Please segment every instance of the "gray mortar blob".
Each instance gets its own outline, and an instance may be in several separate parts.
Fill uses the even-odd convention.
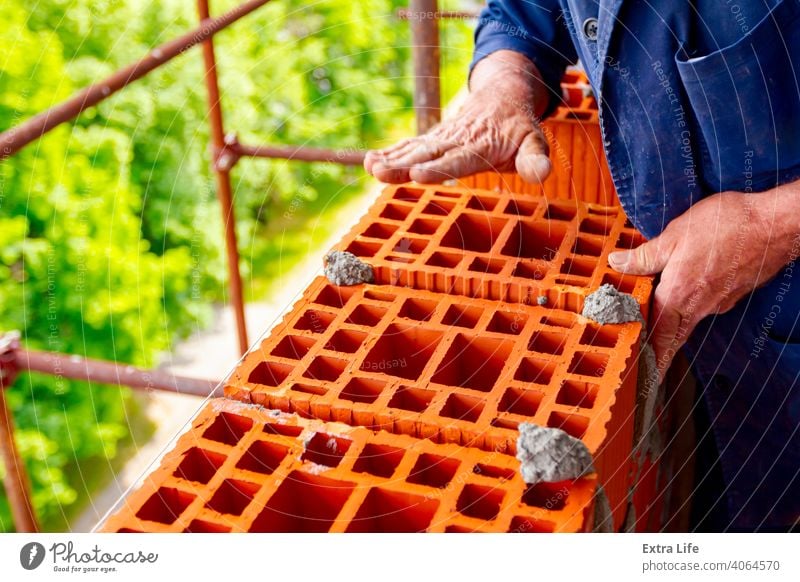
[[[629,498],[627,509],[624,521],[622,528],[622,531],[626,533],[635,533],[636,523],[637,522],[635,506],[631,494]]]
[[[594,498],[595,504],[593,533],[613,533],[613,516],[608,498],[602,486],[598,484]]]
[[[543,306],[547,304],[548,303],[548,299],[545,295],[541,295],[537,297],[536,301],[539,306]]]
[[[637,445],[648,432],[651,437],[656,437],[657,430],[653,425],[654,414],[659,394],[660,381],[655,352],[652,347],[645,340],[640,343],[640,353],[638,363],[637,401],[637,412],[634,431]]]
[[[335,250],[328,253],[324,258],[325,263],[324,274],[331,283],[338,286],[344,286],[357,285],[363,283],[370,283],[374,281],[374,272],[372,267],[348,251],[337,251]]]
[[[533,485],[543,482],[556,482],[578,478],[594,471],[592,455],[582,441],[557,428],[546,428],[530,423],[520,423],[519,428],[519,436],[517,442],[517,458],[521,463],[520,471],[524,481],[529,484]]]
[[[620,292],[610,284],[605,284],[585,298],[582,315],[601,324],[610,324],[625,323],[633,321],[643,321],[638,302],[633,296]]]

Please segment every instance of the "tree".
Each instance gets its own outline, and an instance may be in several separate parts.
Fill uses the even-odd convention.
[[[224,270],[220,217],[208,164],[208,139],[202,61],[196,49],[130,86],[0,164],[0,330],[20,329],[26,346],[150,366],[179,338],[207,323],[210,303],[224,296]],[[406,0],[323,1],[304,6],[277,0],[215,37],[226,124],[248,142],[365,149],[409,128],[412,111],[408,24],[393,17]],[[197,25],[193,3],[182,0],[43,0],[31,12],[23,0],[0,2],[0,45],[0,130],[7,129],[145,54],[149,49]],[[64,526],[65,511],[90,493],[86,472],[93,463],[109,463],[129,434],[136,404],[129,390],[69,381],[57,376],[23,375],[7,393],[17,426],[16,439],[32,479],[36,508],[47,530]],[[361,190],[362,171],[330,164],[242,161],[234,173],[239,236],[246,244],[242,271],[264,279],[265,261],[291,251],[293,241],[268,237],[270,224],[288,217],[297,236],[305,236],[305,223],[334,200]],[[468,24],[447,25],[460,45],[443,69],[464,76]],[[0,492],[0,532],[12,529],[8,504]],[[232,7],[238,0],[213,2],[215,15]]]

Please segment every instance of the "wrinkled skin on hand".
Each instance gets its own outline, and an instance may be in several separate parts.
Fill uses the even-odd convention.
[[[800,186],[795,183],[757,194],[725,192],[705,198],[668,224],[662,234],[633,250],[616,252],[609,255],[609,265],[619,272],[640,275],[662,274],[654,295],[650,341],[656,353],[657,363],[662,378],[675,355],[701,320],[707,316],[731,310],[737,302],[770,280],[790,261],[800,245]]]
[[[471,90],[458,114],[435,127],[425,135],[404,140],[386,149],[368,152],[363,165],[368,172],[383,182],[400,183],[412,180],[423,183],[437,183],[487,170],[515,171],[525,180],[531,183],[540,183],[550,174],[551,168],[547,142],[540,128],[538,118],[546,107],[548,98],[546,88],[538,71],[531,61],[522,55],[511,51],[497,51],[479,62],[474,69],[470,82]]]

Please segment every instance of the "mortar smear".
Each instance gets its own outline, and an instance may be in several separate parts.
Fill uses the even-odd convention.
[[[644,432],[651,434],[651,441],[655,436],[656,430],[651,430],[659,391],[659,374],[654,350],[646,341],[642,340],[638,365],[637,399],[636,398],[637,410],[635,419],[634,430],[636,435],[645,436]]]
[[[596,291],[592,293],[585,298],[582,315],[601,324],[612,324],[625,323],[633,321],[643,321],[638,302],[632,295],[619,292],[612,284],[604,284]]]
[[[370,283],[374,281],[374,275],[373,268],[348,251],[337,251],[335,250],[328,253],[324,258],[325,267],[324,274],[331,283],[338,286],[344,286],[355,285],[363,283]]]
[[[582,441],[557,428],[546,428],[530,423],[520,423],[519,428],[519,436],[517,442],[517,458],[521,463],[520,471],[524,481],[533,485],[543,482],[554,482],[575,479],[594,471],[592,455]]]
[[[645,338],[645,330],[643,329],[640,341],[640,353],[638,361],[638,372],[636,406],[634,428],[634,443],[637,447],[643,444],[644,436],[655,432],[653,425],[653,418],[660,385],[655,352]],[[596,291],[586,297],[581,315],[602,324],[616,324],[636,321],[645,324],[637,301],[633,296],[620,292],[610,284],[604,284]],[[656,440],[651,437],[645,445],[649,449]]]
[[[594,520],[593,533],[613,533],[613,517],[609,501],[602,485],[598,484],[594,498],[595,503],[594,510]]]
[[[637,520],[636,515],[636,511],[635,506],[633,502],[632,495],[630,495],[629,498],[627,509],[624,521],[622,528],[622,531],[626,533],[635,533]]]

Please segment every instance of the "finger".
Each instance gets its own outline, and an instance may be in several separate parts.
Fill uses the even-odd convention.
[[[385,160],[399,151],[405,151],[413,140],[406,139],[393,146],[384,150],[371,150],[366,153],[364,161],[364,168],[368,173],[372,173],[372,169],[375,163]]]
[[[409,180],[409,171],[416,165],[438,159],[446,152],[456,147],[454,143],[449,143],[423,138],[416,142],[415,146],[398,158],[391,160],[382,160],[372,165],[373,175],[380,180],[388,182],[403,182]]]
[[[652,329],[649,340],[656,355],[656,363],[659,373],[660,381],[662,381],[677,352],[684,344],[688,335],[686,327],[687,323],[679,309],[672,305],[670,292],[661,287],[656,289],[653,308],[653,319]]]
[[[529,183],[541,183],[551,174],[552,166],[549,156],[549,144],[539,128],[537,127],[525,137],[519,148],[515,161],[516,170],[523,180]]]
[[[410,145],[412,145],[420,139],[419,137],[412,137],[403,139],[385,148],[370,151],[369,153],[379,157],[387,157],[404,148]]]
[[[372,150],[368,152],[365,158],[365,169],[370,173],[375,163],[399,159],[416,148],[423,142],[444,142],[451,141],[445,138],[446,134],[452,133],[452,129],[440,124],[433,127],[424,135],[404,139],[386,148],[378,150]]]
[[[661,235],[629,251],[618,251],[609,254],[608,260],[611,267],[618,271],[626,274],[641,275],[652,275],[661,272],[666,266],[671,255],[672,247],[670,241]]]
[[[377,150],[372,150],[366,153],[364,167],[370,173],[372,173],[372,169],[376,163],[383,163],[395,160],[405,155],[417,147],[427,136],[417,137],[404,139],[388,148]]]
[[[401,148],[399,148],[381,157],[379,161],[384,162],[393,162],[406,156],[420,146],[422,139],[416,139],[410,141]]]
[[[422,138],[414,144],[409,146],[393,157],[387,159],[386,165],[391,166],[410,166],[426,162],[440,157],[448,151],[455,148],[458,144],[454,142],[446,142],[429,138]]]
[[[391,167],[381,162],[373,164],[371,174],[381,182],[393,184],[402,183],[409,181],[409,167]]]
[[[422,183],[440,183],[446,180],[458,178],[490,169],[491,165],[485,157],[476,152],[462,148],[458,148],[449,151],[438,159],[413,166],[409,175],[412,180]]]

